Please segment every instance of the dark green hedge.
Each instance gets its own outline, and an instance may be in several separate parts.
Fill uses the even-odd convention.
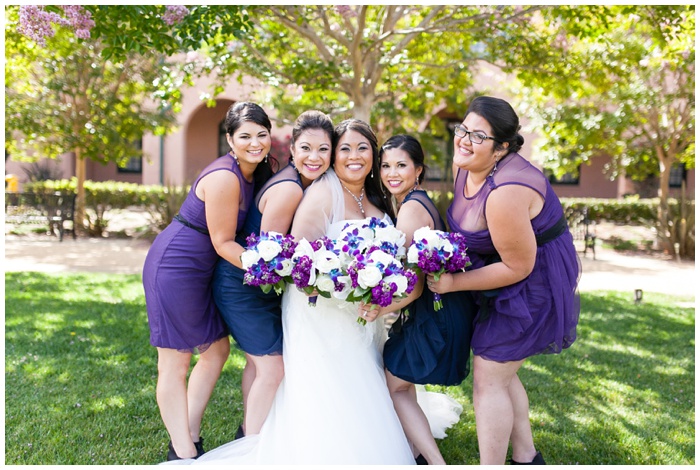
[[[145,210],[150,210],[159,205],[167,204],[172,195],[173,186],[145,185],[110,181],[102,182],[85,181],[86,208],[93,210],[100,216],[110,209],[123,209],[131,207],[141,207]],[[622,224],[653,226],[656,220],[656,213],[659,202],[658,198],[646,199],[635,198],[615,199],[591,198],[561,198],[563,208],[573,208],[588,207],[589,219],[596,221],[605,221]],[[47,181],[25,184],[25,191],[32,192],[57,191],[76,191],[76,178],[69,180]],[[430,196],[436,203],[440,211],[444,215],[453,197],[452,192],[429,191]],[[678,206],[679,201],[675,199],[668,199],[671,212]]]

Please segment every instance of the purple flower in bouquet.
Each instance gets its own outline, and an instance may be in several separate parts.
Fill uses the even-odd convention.
[[[435,280],[439,280],[441,274],[446,272],[451,273],[462,271],[471,264],[467,251],[467,242],[466,237],[459,233],[450,233],[437,230],[433,230],[428,227],[423,227],[415,231],[412,244],[409,248],[407,256],[408,265],[419,269],[427,275],[431,274]],[[443,307],[440,294],[434,292],[434,310],[437,311]]]
[[[291,277],[293,267],[292,260],[296,243],[291,235],[285,235],[275,232],[261,232],[259,236],[252,234],[246,239],[247,248],[241,256],[244,272],[244,284],[260,287],[266,293],[273,289],[278,295],[282,293],[286,284],[291,281]]]

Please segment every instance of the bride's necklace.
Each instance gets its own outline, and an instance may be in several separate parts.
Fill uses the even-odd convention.
[[[365,215],[365,210],[364,210],[362,202],[365,196],[364,186],[362,187],[360,196],[358,197],[353,194],[346,186],[341,183],[341,185],[352,197],[358,205],[360,211],[363,216]]]

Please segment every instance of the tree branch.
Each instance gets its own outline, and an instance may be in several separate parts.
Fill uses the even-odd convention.
[[[295,31],[313,43],[324,60],[331,62],[335,59],[334,55],[326,46],[322,39],[318,36],[314,30],[308,27],[308,24],[305,20],[300,26],[297,22],[290,19],[284,14],[284,11],[272,6],[270,9],[274,16],[286,27]]]

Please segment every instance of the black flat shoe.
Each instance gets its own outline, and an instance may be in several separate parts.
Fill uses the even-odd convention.
[[[515,461],[512,459],[508,460],[511,465],[546,465],[546,463],[542,456],[540,452],[537,452],[536,456],[534,458],[531,462],[526,462],[524,463]]]
[[[419,454],[415,459],[416,463],[416,465],[429,465],[427,461],[424,456],[421,455],[423,454]]]
[[[199,440],[199,441],[193,443],[197,452],[197,454],[194,458],[196,459],[200,457],[206,452],[203,447],[203,439],[200,435]]]
[[[240,425],[237,430],[234,440],[236,440],[245,437],[245,434],[243,430],[242,425]]]

